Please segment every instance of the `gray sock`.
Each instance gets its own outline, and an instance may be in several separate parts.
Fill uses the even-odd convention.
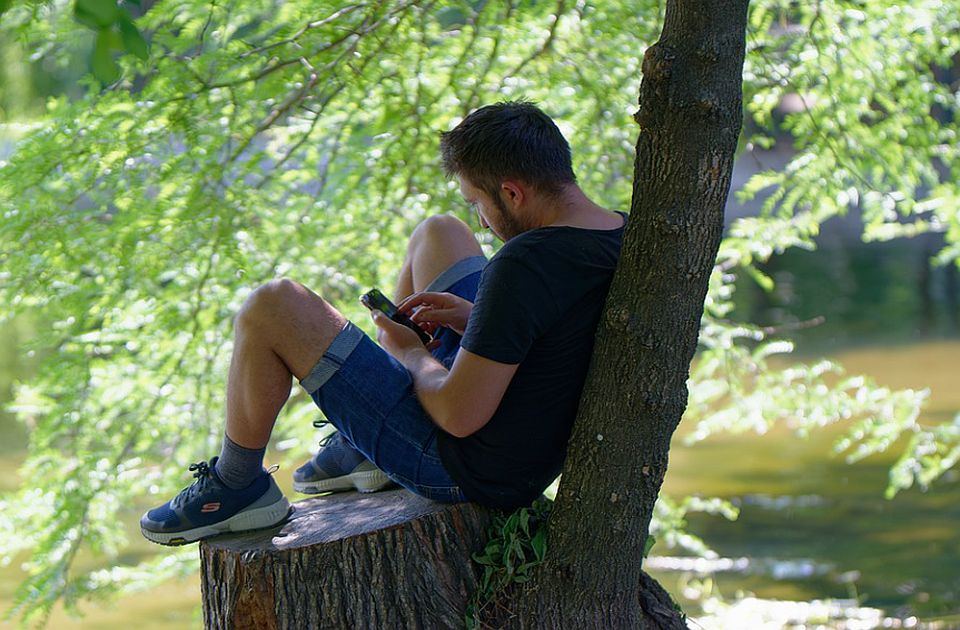
[[[225,434],[221,452],[215,467],[218,476],[229,488],[240,489],[248,486],[262,473],[262,463],[266,448],[252,449],[241,446],[235,443]]]

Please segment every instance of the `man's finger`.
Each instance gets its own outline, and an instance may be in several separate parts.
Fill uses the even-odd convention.
[[[407,314],[413,309],[419,306],[439,307],[447,306],[446,301],[445,294],[432,292],[418,292],[407,297],[398,304],[398,310]]]
[[[412,320],[419,323],[427,321],[443,325],[449,323],[454,313],[454,309],[444,308],[436,308],[426,307],[414,313],[411,317]]]
[[[399,311],[404,312],[421,305],[429,303],[429,298],[432,294],[424,292],[417,292],[400,301],[397,306]]]
[[[380,328],[384,329],[388,328],[391,324],[398,325],[380,311],[375,309],[371,311],[371,316],[375,324]]]
[[[433,315],[436,311],[428,306],[424,306],[413,313],[410,316],[411,319],[416,322],[421,323],[425,321],[433,321]]]
[[[417,293],[414,293],[400,301],[397,305],[398,311],[405,312],[408,307],[413,300],[417,298],[421,294]]]

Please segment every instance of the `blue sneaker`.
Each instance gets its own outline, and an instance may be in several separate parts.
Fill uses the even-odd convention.
[[[313,494],[351,490],[355,489],[362,493],[374,492],[384,488],[392,483],[385,473],[368,460],[347,441],[341,433],[337,432],[321,443],[322,447],[316,456],[296,470],[293,474],[293,487],[295,491],[307,494]]]
[[[246,488],[235,490],[228,487],[220,480],[214,467],[218,458],[214,457],[210,461],[193,464],[189,467],[197,480],[170,501],[145,513],[140,521],[142,536],[153,542],[166,545],[182,545],[222,533],[244,531],[272,526],[283,520],[289,513],[290,505],[267,470]]]

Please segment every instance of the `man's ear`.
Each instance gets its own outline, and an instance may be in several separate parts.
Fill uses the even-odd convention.
[[[512,180],[506,180],[501,183],[500,192],[502,199],[510,206],[515,209],[523,204],[527,198],[526,186],[520,182]]]

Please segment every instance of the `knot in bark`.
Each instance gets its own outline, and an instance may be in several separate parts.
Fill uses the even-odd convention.
[[[696,50],[696,56],[701,60],[707,63],[716,63],[720,60],[721,52],[721,47],[716,37],[707,37]]]
[[[676,53],[671,47],[660,44],[656,44],[645,50],[642,66],[642,71],[644,76],[654,81],[659,82],[668,80],[672,75],[672,70],[673,64],[676,58]]]
[[[657,224],[660,229],[665,232],[672,235],[678,235],[693,228],[693,222],[688,212],[684,211],[682,207],[671,207],[664,210],[657,220]]]
[[[641,317],[634,313],[627,306],[616,306],[608,309],[605,316],[606,321],[610,328],[623,333],[639,342],[640,346],[648,350],[653,349],[655,344],[653,335],[647,332]]]
[[[722,106],[719,99],[714,93],[702,93],[697,100],[697,107],[703,118],[713,121],[717,121],[721,118],[722,110]]]

